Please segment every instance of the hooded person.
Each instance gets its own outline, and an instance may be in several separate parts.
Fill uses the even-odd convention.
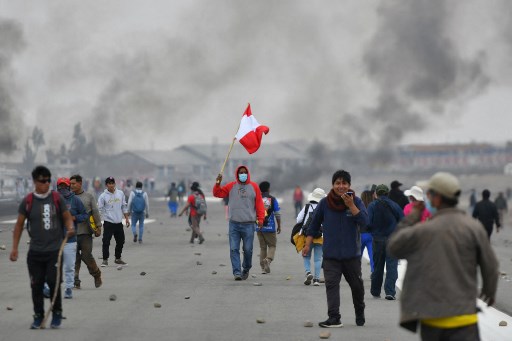
[[[82,202],[70,189],[70,178],[59,178],[57,181],[57,189],[60,195],[64,197],[68,209],[73,219],[73,222],[75,233],[72,237],[68,239],[63,251],[63,270],[65,286],[64,298],[68,299],[72,299],[72,291],[75,281],[75,268],[77,244],[77,237],[76,235],[78,222],[79,223],[85,222],[90,218]]]
[[[262,229],[265,216],[265,209],[260,189],[257,183],[251,181],[250,173],[247,166],[241,165],[235,170],[235,180],[221,187],[222,178],[222,174],[218,175],[216,182],[213,188],[213,195],[218,198],[230,197],[228,205],[230,255],[233,273],[235,280],[247,280],[252,264],[252,259],[254,235],[256,228]],[[243,241],[243,252],[244,254],[243,263],[240,262],[240,242]]]
[[[415,204],[415,203],[419,201],[424,202],[424,195],[423,191],[420,187],[416,186],[412,186],[411,188],[403,192],[408,198],[409,202],[403,209],[404,215],[406,215],[410,214]],[[421,221],[425,221],[429,219],[431,215],[430,211],[426,208],[425,207],[422,213],[421,220]]]

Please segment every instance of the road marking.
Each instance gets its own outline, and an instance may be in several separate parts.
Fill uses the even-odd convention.
[[[482,310],[478,315],[478,320],[480,336],[482,341],[509,340],[511,333],[510,328],[512,321],[512,317],[492,307],[488,307],[486,303],[479,299],[477,299],[477,306]],[[407,267],[407,260],[400,260],[398,267],[398,278],[396,284],[400,291],[402,289],[403,281]],[[499,327],[499,321],[507,321],[507,327]],[[369,257],[366,248],[363,253],[363,257],[369,261]]]

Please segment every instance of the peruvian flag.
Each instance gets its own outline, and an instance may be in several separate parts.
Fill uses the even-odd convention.
[[[260,148],[263,133],[267,134],[269,132],[269,128],[267,126],[261,125],[257,122],[256,118],[252,115],[250,105],[249,103],[244,113],[237,133],[235,137],[245,148],[250,155],[254,153]]]

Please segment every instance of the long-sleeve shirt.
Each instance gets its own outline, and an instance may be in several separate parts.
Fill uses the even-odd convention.
[[[323,235],[323,254],[324,258],[341,260],[360,257],[361,253],[361,242],[360,229],[368,225],[368,216],[365,205],[360,198],[355,197],[354,202],[359,210],[359,214],[353,215],[348,208],[342,211],[337,211],[330,208],[327,202],[327,198],[322,199],[318,204],[313,214],[312,220],[306,236],[313,236],[317,235],[322,227]]]
[[[137,189],[135,191],[131,191],[129,196],[127,205],[130,212],[133,212],[132,206],[131,206],[134,196],[135,198],[135,193],[142,193],[145,203],[145,214],[148,215],[149,215],[149,202],[147,193],[141,190]]]
[[[108,189],[105,189],[98,199],[98,209],[104,220],[115,224],[122,223],[123,216],[128,213],[128,208],[125,196],[123,192],[117,189],[114,190],[114,193],[109,192]]]

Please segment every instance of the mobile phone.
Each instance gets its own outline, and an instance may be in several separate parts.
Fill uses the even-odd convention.
[[[349,192],[351,191],[347,192],[344,194],[351,196],[353,196],[353,192]]]

